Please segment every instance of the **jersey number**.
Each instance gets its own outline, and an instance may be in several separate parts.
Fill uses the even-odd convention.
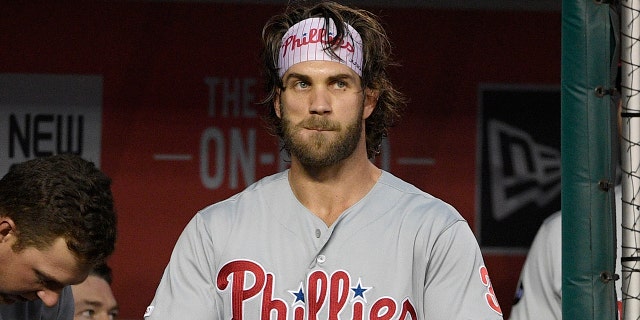
[[[480,273],[481,280],[484,286],[487,287],[487,292],[485,293],[485,297],[486,301],[491,309],[498,313],[499,315],[503,315],[501,308],[499,304],[489,277],[488,271],[485,266],[481,266],[479,271]]]

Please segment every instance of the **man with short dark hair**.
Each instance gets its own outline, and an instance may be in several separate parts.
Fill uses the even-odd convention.
[[[70,285],[82,282],[94,266],[102,262],[113,252],[116,238],[116,217],[111,190],[111,180],[91,163],[76,155],[64,154],[30,160],[13,166],[0,181],[0,262],[0,319],[9,320],[63,320],[73,319],[73,300]]]
[[[93,268],[88,277],[82,283],[72,286],[73,295],[75,303],[75,313],[74,320],[113,320],[117,319],[119,308],[115,297],[111,289],[112,275],[111,269],[105,262]]]

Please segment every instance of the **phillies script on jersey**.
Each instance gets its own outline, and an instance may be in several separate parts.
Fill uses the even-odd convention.
[[[367,303],[366,294],[372,287],[363,286],[360,278],[356,283],[346,271],[340,270],[328,274],[322,270],[313,271],[306,277],[307,288],[305,292],[302,282],[296,290],[288,290],[291,294],[289,305],[284,299],[274,297],[274,275],[265,271],[259,264],[246,260],[238,260],[227,263],[220,271],[217,278],[217,288],[221,291],[230,291],[234,320],[242,320],[245,313],[243,302],[254,299],[261,299],[261,319],[269,319],[273,312],[277,312],[277,319],[288,319],[289,309],[293,308],[293,320],[316,319],[323,308],[328,308],[328,319],[338,319],[341,312],[347,308],[351,309],[352,319],[357,320],[367,319],[374,320],[409,319],[418,319],[414,305],[409,298],[399,301],[390,297],[381,297],[369,304]],[[487,269],[483,266],[479,271],[482,282],[487,286],[487,292],[485,296],[488,304],[497,313],[502,314],[489,279]],[[259,316],[251,314],[251,318]],[[370,305],[367,310],[365,304]]]

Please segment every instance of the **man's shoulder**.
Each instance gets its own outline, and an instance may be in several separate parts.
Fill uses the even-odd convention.
[[[280,172],[270,175],[266,176],[251,184],[241,191],[225,199],[213,204],[213,205],[217,205],[222,204],[226,202],[233,202],[238,201],[250,196],[258,194],[267,193],[275,193],[280,192],[281,189],[289,186],[288,181],[287,171]]]
[[[547,229],[551,230],[556,229],[561,229],[562,217],[561,211],[558,211],[548,216],[543,222],[540,228],[543,229]]]
[[[379,192],[383,194],[381,197],[386,197],[385,202],[392,203],[395,208],[412,208],[407,213],[412,213],[427,219],[443,219],[448,224],[458,221],[463,221],[464,219],[457,210],[450,204],[444,200],[434,196],[427,192],[395,176],[388,172],[384,171],[379,183],[383,189]]]
[[[253,183],[241,191],[225,199],[207,206],[198,212],[198,214],[207,216],[224,213],[227,214],[235,212],[236,208],[249,206],[260,203],[266,200],[270,200],[281,198],[289,188],[287,175],[287,171],[283,171],[272,175],[267,176]]]

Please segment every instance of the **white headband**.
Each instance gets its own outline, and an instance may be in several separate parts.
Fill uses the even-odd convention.
[[[325,51],[326,43],[336,35],[336,30],[334,21],[330,19],[329,31],[325,29],[325,19],[316,17],[301,21],[290,28],[285,34],[282,39],[278,63],[280,78],[292,65],[306,61],[335,61],[343,64],[349,67],[360,76],[362,76],[362,63],[363,59],[362,50],[362,41],[358,32],[345,22],[345,26],[348,32],[343,40],[338,43],[338,47],[333,50],[340,59],[335,58]]]

